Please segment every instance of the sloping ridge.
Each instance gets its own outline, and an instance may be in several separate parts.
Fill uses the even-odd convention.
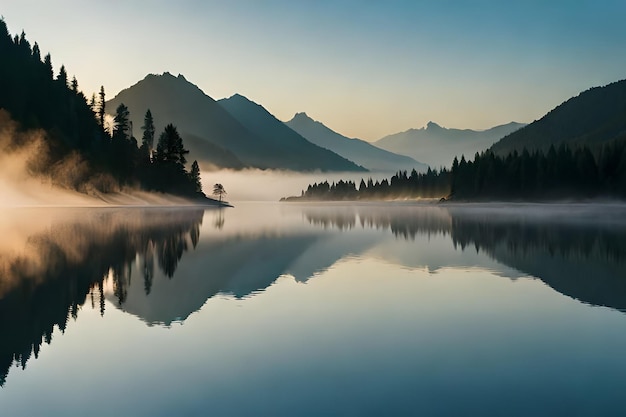
[[[304,146],[296,151],[287,152],[280,144],[266,140],[256,132],[250,131],[214,100],[195,85],[189,82],[181,75],[176,77],[167,72],[161,75],[150,74],[134,85],[122,91],[113,99],[107,102],[108,113],[113,113],[119,104],[123,103],[128,107],[134,127],[134,135],[140,140],[144,116],[147,109],[151,109],[158,135],[169,122],[177,126],[185,141],[185,135],[191,139],[185,142],[191,152],[189,159],[207,159],[214,165],[231,167],[250,166],[264,169],[268,168],[306,170],[359,170],[357,166],[345,160],[336,161],[332,153],[322,155],[317,159],[308,158],[308,153],[314,145]],[[224,162],[200,145],[200,139],[220,148],[227,158]]]
[[[517,131],[503,138],[491,148],[497,154],[506,155],[514,150],[521,151],[525,149],[547,151],[551,145],[557,146],[561,144],[594,146],[612,140],[626,138],[626,80],[621,80],[602,87],[595,87],[585,91],[559,105],[540,119]]]
[[[445,166],[450,166],[454,157],[463,155],[472,158],[476,152],[480,152],[492,146],[495,142],[508,134],[521,128],[524,124],[512,122],[481,131],[468,129],[445,128],[431,121],[424,128],[412,129],[383,137],[374,143],[378,147],[394,152],[408,155],[434,167]]]
[[[363,140],[356,138],[349,138],[338,133],[329,128],[322,123],[311,118],[305,113],[298,113],[285,124],[311,142],[317,145],[330,150],[372,171],[387,172],[394,172],[398,170],[410,170],[414,168],[419,172],[427,171],[428,166],[405,155],[400,155],[377,147]]]
[[[291,161],[293,169],[306,169],[310,166],[315,165],[324,170],[336,170],[340,169],[365,171],[365,169],[356,165],[351,161],[329,150],[312,143],[287,126],[270,113],[262,106],[239,94],[235,94],[229,98],[219,100],[218,103],[245,127],[256,134],[265,142],[281,150],[273,156],[277,161],[283,159],[292,159],[294,155],[299,155],[299,159]]]

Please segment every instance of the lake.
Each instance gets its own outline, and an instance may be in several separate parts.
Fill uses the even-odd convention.
[[[591,205],[363,203],[359,204],[283,204],[267,202],[240,202],[232,209],[104,208],[3,209],[0,218],[0,385],[0,416],[406,416],[601,416],[626,415],[624,392],[626,367],[626,207],[618,204]]]

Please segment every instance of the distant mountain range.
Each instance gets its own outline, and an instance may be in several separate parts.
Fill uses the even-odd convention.
[[[301,155],[311,161],[334,160],[336,165],[343,161],[331,150],[313,144],[272,115],[262,106],[239,94],[235,94],[229,98],[218,100],[219,104],[239,122],[246,128],[271,146],[283,151],[274,155],[274,163],[279,164],[281,160],[288,158],[292,155]]]
[[[526,125],[512,122],[481,131],[466,129],[445,128],[431,121],[425,128],[415,129],[410,129],[406,131],[387,136],[373,143],[378,147],[393,152],[409,156],[419,160],[435,168],[443,166],[450,167],[454,157],[464,155],[468,158],[473,159],[474,154],[485,150],[491,146],[498,140]]]
[[[185,144],[191,151],[191,158],[218,167],[236,168],[250,167],[307,171],[366,171],[365,169],[330,151],[309,142],[295,133],[291,134],[284,125],[259,106],[254,108],[240,99],[233,100],[232,109],[238,109],[239,118],[234,116],[222,106],[181,75],[176,77],[167,72],[161,75],[150,74],[136,84],[122,91],[114,98],[106,103],[107,111],[112,114],[120,103],[128,107],[135,131],[134,135],[140,139],[145,111],[150,108],[155,121],[157,137],[167,123],[171,123],[178,127]]]
[[[297,113],[292,119],[285,124],[311,142],[317,145],[330,150],[372,171],[385,172],[394,172],[398,170],[410,170],[414,168],[419,172],[427,171],[428,166],[407,156],[394,153],[377,147],[363,140],[344,136],[332,130],[320,122],[314,120],[305,113]]]
[[[496,154],[505,155],[516,149],[519,153],[525,148],[530,151],[535,150],[547,151],[551,145],[557,146],[561,144],[593,146],[617,139],[626,139],[626,80],[621,80],[602,87],[595,87],[583,92],[559,105],[540,119],[504,137],[491,148]]]

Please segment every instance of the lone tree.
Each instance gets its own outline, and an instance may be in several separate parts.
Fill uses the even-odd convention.
[[[213,195],[215,196],[219,196],[219,200],[221,203],[222,199],[222,196],[226,194],[227,194],[222,184],[217,183],[217,184],[214,185],[213,190]]]

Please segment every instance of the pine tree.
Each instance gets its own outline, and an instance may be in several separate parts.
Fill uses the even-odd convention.
[[[47,73],[49,79],[52,79],[53,77],[53,68],[50,55],[48,52],[44,58],[44,64],[46,69],[46,73]]]
[[[160,135],[159,142],[157,146],[157,160],[160,162],[170,162],[181,167],[184,171],[184,166],[186,162],[185,155],[190,152],[184,148],[182,139],[174,125],[168,124],[165,128],[163,133]]]
[[[99,94],[99,99],[100,99],[99,103],[98,116],[99,125],[104,129],[105,104],[105,91],[103,86],[101,86]]]
[[[62,86],[67,87],[67,73],[65,68],[64,65],[62,65],[59,71],[59,73],[57,77],[57,80]]]
[[[116,108],[116,114],[114,120],[115,124],[113,130],[113,139],[115,140],[124,141],[129,139],[130,126],[129,123],[129,111],[127,107],[122,103]]]
[[[153,149],[155,132],[155,128],[153,118],[149,108],[146,112],[144,119],[144,123],[142,127],[143,132],[142,139],[142,145],[147,151],[148,155],[151,155]]]
[[[195,186],[195,190],[198,194],[202,192],[202,187],[200,175],[200,169],[198,164],[196,160],[194,160],[193,164],[192,162],[191,170],[189,175],[191,180]]]

